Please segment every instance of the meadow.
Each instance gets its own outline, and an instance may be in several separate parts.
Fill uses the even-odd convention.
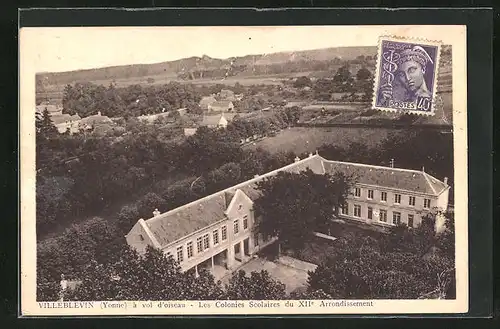
[[[318,149],[324,144],[347,146],[353,142],[357,142],[365,144],[369,147],[375,146],[384,139],[391,133],[402,132],[399,130],[384,128],[372,128],[368,129],[364,128],[340,127],[313,128],[305,127],[294,127],[279,132],[276,136],[266,138],[254,144],[250,144],[245,147],[251,147],[255,148],[260,147],[270,152],[275,153],[281,151],[292,151],[297,154],[308,152],[314,153]]]

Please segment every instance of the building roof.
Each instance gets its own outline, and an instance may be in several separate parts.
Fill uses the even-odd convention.
[[[192,202],[144,221],[163,249],[171,243],[199,230],[225,219],[224,213],[238,190],[242,192],[252,200],[256,200],[260,196],[260,192],[257,188],[257,182],[283,171],[297,173],[309,169],[318,174],[341,172],[355,175],[357,183],[373,185],[424,193],[434,195],[438,195],[448,187],[442,182],[424,172],[397,168],[384,167],[334,161],[327,160],[318,155],[311,155],[306,158],[239,184]]]
[[[358,184],[362,184],[373,185],[428,194],[439,195],[447,186],[442,182],[422,171],[369,165],[325,160],[323,164],[326,172],[332,174],[339,171],[349,175],[353,175]]]
[[[73,115],[65,114],[58,114],[56,115],[51,115],[50,118],[54,125],[56,125],[64,123],[70,121],[77,121],[81,119],[79,115],[77,114]]]
[[[51,104],[42,104],[36,106],[36,111],[42,113],[46,108],[49,113],[55,112],[58,112],[62,111],[62,107]]]
[[[211,107],[220,107],[227,108],[233,105],[232,101],[228,100],[218,100],[220,101],[216,101],[210,104]]]
[[[94,115],[83,118],[80,120],[80,124],[84,124],[83,125],[87,124],[91,125],[103,123],[111,123],[112,121],[109,117],[97,114],[95,115]]]
[[[237,114],[222,114],[218,115],[214,115],[204,116],[202,121],[201,124],[203,126],[216,126],[223,123],[224,119],[226,120],[226,123],[232,121],[234,117]]]
[[[208,105],[213,103],[217,101],[216,100],[214,96],[203,96],[199,103],[201,107],[202,105],[208,106]]]

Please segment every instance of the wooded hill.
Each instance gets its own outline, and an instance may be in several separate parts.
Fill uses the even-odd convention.
[[[270,54],[260,54],[224,59],[212,58],[208,56],[183,58],[178,60],[152,64],[138,64],[54,73],[37,73],[37,79],[41,79],[46,85],[53,85],[73,83],[79,81],[89,81],[115,79],[122,79],[151,76],[169,76],[176,78],[193,79],[207,77],[204,73],[215,71],[216,76],[220,70],[231,75],[255,75],[269,73],[286,73],[315,70],[310,65],[321,62],[353,60],[359,57],[373,57],[376,53],[376,47],[369,46],[367,47],[341,47],[291,52],[282,52]],[[270,69],[275,66],[279,68]]]

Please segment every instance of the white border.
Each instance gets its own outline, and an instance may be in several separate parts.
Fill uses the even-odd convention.
[[[217,308],[215,302],[206,302],[211,308],[201,308],[198,301],[183,301],[187,307],[182,309],[157,307],[156,301],[151,309],[133,308],[134,303],[138,305],[144,302],[126,302],[127,308],[102,309],[103,303],[98,301],[93,303],[93,308],[83,308],[84,304],[73,304],[76,308],[43,308],[36,300],[36,278],[35,179],[35,76],[37,59],[43,52],[36,41],[44,28],[23,28],[20,32],[20,134],[21,232],[21,283],[21,304],[20,311],[23,316],[39,316],[142,315],[246,315],[299,314],[389,314],[464,313],[468,311],[468,219],[467,132],[467,92],[466,69],[466,26],[381,26],[385,35],[421,35],[426,38],[437,36],[452,47],[454,155],[455,185],[456,271],[457,298],[453,300],[373,300],[373,306],[355,307],[342,306],[329,308],[318,307],[319,301],[314,301],[316,306],[306,308],[298,307],[298,303],[294,301],[295,307],[285,307],[283,302],[281,307],[249,307],[249,301],[241,302],[243,307],[227,308]],[[336,26],[331,29],[349,29],[355,38],[356,29],[372,29],[377,26],[354,26],[344,27]],[[137,28],[137,30],[157,30],[162,28]],[[332,34],[325,34],[324,38],[329,38],[339,31]],[[55,302],[51,306],[61,306]],[[210,27],[225,29],[229,27]]]

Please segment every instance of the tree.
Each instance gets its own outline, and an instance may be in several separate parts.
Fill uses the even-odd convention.
[[[242,269],[232,275],[226,288],[226,298],[232,300],[280,300],[285,299],[286,296],[285,285],[277,280],[272,278],[267,271],[263,270],[260,272],[255,271],[251,272],[249,277]]]
[[[333,81],[337,84],[338,88],[337,86],[339,92],[347,92],[351,91],[353,86],[354,80],[351,73],[348,64],[341,66],[337,71],[333,79]]]
[[[39,175],[36,184],[36,217],[38,229],[45,230],[48,224],[54,223],[61,218],[68,215],[71,209],[71,200],[69,194],[74,184],[74,181],[68,177],[52,176],[45,178]]]
[[[209,172],[205,181],[206,187],[208,192],[215,192],[231,186],[236,184],[241,181],[241,169],[239,164],[231,162]]]
[[[118,220],[117,226],[120,232],[125,233],[127,233],[133,226],[137,221],[139,218],[139,212],[138,207],[134,204],[130,205],[127,205],[123,206],[118,214]]]
[[[361,233],[345,236],[335,241],[337,252],[317,267],[314,272],[310,272],[308,280],[309,290],[316,290],[321,289],[334,298],[377,299],[455,298],[454,258],[435,247],[440,244],[435,240],[433,221],[425,219],[421,226],[415,229],[409,230],[403,225],[398,226],[391,230],[386,239],[381,241],[361,235]]]
[[[149,192],[140,199],[138,203],[138,207],[139,213],[142,217],[146,217],[148,218],[152,216],[152,212],[156,209],[162,209],[165,207],[166,201],[161,197],[155,193],[153,192]]]
[[[311,82],[310,78],[306,76],[301,76],[296,79],[293,85],[296,88],[302,88],[307,86],[311,86],[312,83]]]
[[[46,107],[41,114],[42,115],[37,115],[35,123],[37,138],[45,139],[50,138],[56,136],[58,132],[50,117],[50,113],[48,111]],[[41,141],[37,140],[37,143]]]
[[[225,293],[223,289],[222,284],[219,282],[216,283],[214,277],[208,269],[202,268],[198,270],[198,277],[189,271],[184,274],[186,278],[185,293],[186,299],[191,300],[220,300],[225,298]]]
[[[183,273],[175,260],[158,249],[148,246],[144,255],[140,255],[130,248],[123,250],[118,260],[113,262],[101,263],[93,260],[82,274],[81,283],[78,288],[67,298],[73,300],[167,300],[220,299],[222,292],[220,285],[216,284],[210,274],[202,271],[199,278],[194,278],[190,272]]]
[[[334,299],[330,295],[326,293],[321,289],[317,290],[313,290],[307,289],[304,291],[295,291],[291,293],[289,297],[290,299],[301,300],[323,300]]]
[[[334,209],[344,203],[351,185],[350,178],[338,173],[333,176],[328,174],[318,175],[309,169],[300,173],[279,172],[278,174],[257,183],[257,188],[263,194],[255,201],[255,209],[261,218],[257,224],[259,231],[268,236],[277,236],[279,240],[291,246],[301,246],[310,233],[316,230],[325,228],[334,214]]]
[[[102,218],[95,217],[81,224],[73,224],[61,237],[58,244],[61,251],[61,256],[75,273],[83,270],[88,263],[93,259],[102,262],[111,260],[117,258],[117,252],[124,246],[119,243],[124,244],[123,238],[118,235],[119,241],[117,241],[117,235],[114,227]]]
[[[359,69],[356,74],[356,79],[359,81],[366,81],[371,79],[372,78],[372,74],[369,70],[364,67],[363,67]]]

